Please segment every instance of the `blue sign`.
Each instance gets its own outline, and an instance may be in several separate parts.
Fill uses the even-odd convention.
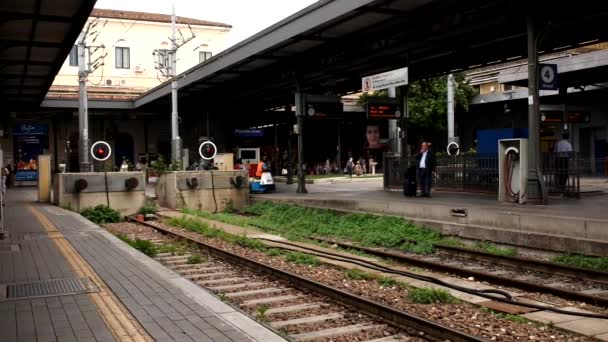
[[[235,136],[240,137],[263,137],[264,133],[263,129],[235,129],[234,132]]]
[[[44,134],[44,135],[48,134],[48,125],[44,124],[36,124],[22,123],[14,127],[13,132],[14,135],[29,135]]]
[[[558,72],[556,64],[539,64],[539,68],[540,90],[559,90],[558,79]]]
[[[13,132],[14,145],[13,145],[15,177],[15,181],[38,181],[38,155],[42,154],[48,147],[48,125],[42,124],[35,124],[24,123],[15,125]]]

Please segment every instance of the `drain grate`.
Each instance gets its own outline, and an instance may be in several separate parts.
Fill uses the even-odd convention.
[[[87,278],[72,278],[70,279],[54,279],[50,280],[24,283],[10,284],[6,284],[6,300],[24,299],[44,297],[70,295],[94,292],[99,292],[98,288]]]

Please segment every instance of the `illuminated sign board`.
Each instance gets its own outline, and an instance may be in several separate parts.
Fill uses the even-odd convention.
[[[369,101],[366,105],[367,116],[370,120],[393,119],[397,119],[401,117],[401,112],[397,100],[393,99],[382,99],[381,101],[377,100]]]
[[[568,122],[571,123],[586,123],[590,121],[590,117],[589,113],[581,112],[569,112],[568,115]]]

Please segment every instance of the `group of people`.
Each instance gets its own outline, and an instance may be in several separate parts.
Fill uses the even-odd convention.
[[[366,173],[367,173],[367,169],[365,159],[361,157],[355,163],[353,158],[352,157],[347,161],[346,166],[346,172],[351,179],[354,173],[355,176],[361,176]]]

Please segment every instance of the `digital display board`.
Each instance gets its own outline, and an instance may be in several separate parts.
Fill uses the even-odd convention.
[[[396,99],[375,99],[369,101],[366,105],[367,116],[369,120],[376,120],[397,119],[401,117],[401,114],[398,102]]]

